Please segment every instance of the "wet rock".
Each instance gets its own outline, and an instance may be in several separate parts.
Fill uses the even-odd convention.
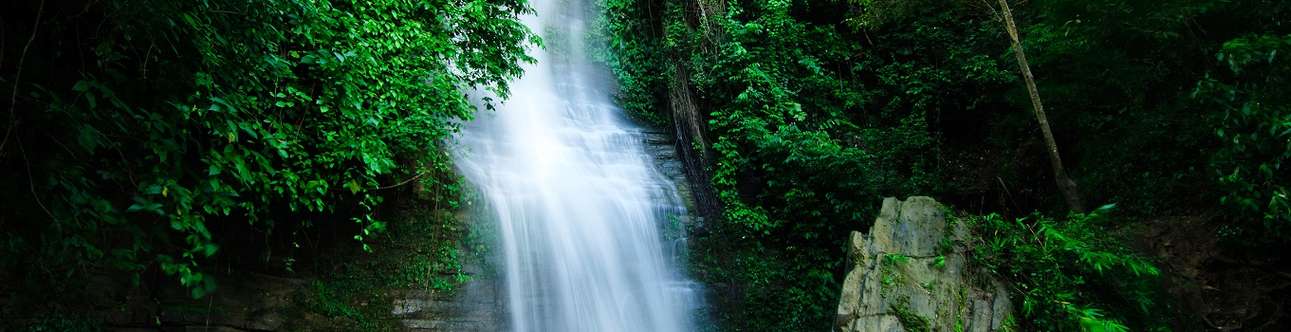
[[[642,137],[644,151],[654,164],[656,170],[674,185],[679,198],[688,211],[692,214],[696,211],[694,196],[690,181],[687,177],[685,166],[682,160],[678,157],[676,141],[670,132],[659,128],[642,127]],[[655,201],[668,201],[670,198],[662,198]]]
[[[461,286],[453,294],[421,290],[408,290],[396,292],[391,315],[397,318],[405,331],[456,331],[469,332],[500,331],[505,330],[506,316],[500,290],[502,286],[496,275],[482,272],[477,262],[468,261],[464,263],[463,271],[472,276],[471,280]]]
[[[929,197],[911,197],[904,201],[893,198],[885,199],[879,216],[868,235],[853,231],[849,244],[848,257],[850,269],[844,282],[836,317],[835,331],[964,331],[977,332],[1001,330],[1011,311],[1007,290],[1002,283],[968,264],[965,245],[968,234],[967,226],[946,219],[946,208]]]
[[[296,291],[304,286],[304,282],[298,279],[285,278],[253,273],[246,273],[237,278],[223,278],[219,290],[206,298],[195,300],[186,296],[182,289],[170,290],[180,293],[170,293],[161,298],[157,320],[167,326],[183,326],[185,331],[266,331],[279,330],[286,321],[282,313],[294,304],[292,299]]]

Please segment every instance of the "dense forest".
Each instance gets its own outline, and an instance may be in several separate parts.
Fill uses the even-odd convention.
[[[307,263],[328,258],[319,248],[356,247],[371,252],[370,243],[387,228],[410,227],[389,224],[403,213],[389,208],[393,200],[417,200],[430,207],[459,205],[460,187],[444,151],[436,144],[472,116],[478,106],[461,92],[476,89],[506,96],[508,80],[521,74],[520,65],[533,60],[524,53],[540,41],[517,17],[533,10],[523,1],[149,1],[11,1],[3,5],[3,82],[7,103],[0,156],[5,172],[0,210],[2,280],[6,298],[2,321],[33,327],[83,329],[84,297],[105,286],[88,282],[105,273],[133,278],[121,288],[155,290],[175,282],[198,298],[218,289],[216,273],[239,267],[256,271],[306,270]]]
[[[1287,198],[1291,172],[1283,167],[1291,155],[1291,109],[1287,105],[1291,6],[1283,1],[1090,1],[1036,0],[1013,3],[990,1],[726,1],[608,0],[602,32],[609,41],[603,54],[622,84],[621,102],[633,116],[660,124],[685,123],[695,157],[703,163],[719,211],[698,232],[692,273],[728,294],[716,299],[719,325],[735,330],[819,330],[829,328],[841,273],[846,230],[866,229],[881,197],[927,194],[952,203],[962,212],[977,215],[977,256],[1011,283],[1024,306],[1018,321],[1025,330],[1140,330],[1230,328],[1277,330],[1287,327],[1281,311],[1287,297],[1285,257],[1291,206]],[[1152,246],[1171,241],[1195,251],[1168,254],[1207,257],[1187,268],[1168,261]],[[1263,293],[1237,302],[1222,296],[1196,301],[1188,283],[1204,283],[1222,293]],[[1218,320],[1233,302],[1252,312],[1231,325]],[[1079,203],[1066,199],[1061,184],[1068,175]],[[1266,276],[1234,281],[1233,270],[1255,271]],[[1051,157],[1045,136],[1051,136],[1062,163]],[[1201,239],[1177,237],[1196,228],[1204,229]],[[1028,91],[1023,69],[1033,78],[1038,97]],[[1036,125],[1041,99],[1048,124]],[[1020,47],[1009,36],[1013,25]]]
[[[674,133],[695,197],[686,272],[708,288],[704,313],[713,331],[820,331],[831,328],[844,272],[848,231],[867,231],[884,197],[929,196],[950,204],[955,219],[972,227],[971,260],[1007,283],[1017,310],[1012,327],[1027,331],[1277,331],[1290,329],[1291,169],[1291,110],[1291,2],[1272,0],[1035,0],[1013,1],[838,0],[599,0],[588,49],[617,79],[616,101],[634,121]],[[0,330],[95,330],[108,320],[88,313],[126,306],[115,298],[158,298],[170,288],[200,302],[249,273],[315,278],[294,317],[340,317],[290,329],[390,330],[372,317],[390,308],[361,309],[380,289],[413,284],[448,290],[463,282],[461,247],[488,246],[459,213],[473,200],[443,145],[466,122],[504,100],[476,99],[474,91],[505,99],[544,40],[521,21],[535,10],[527,0],[312,1],[20,0],[0,5],[0,87],[7,112],[0,114],[0,269]]]

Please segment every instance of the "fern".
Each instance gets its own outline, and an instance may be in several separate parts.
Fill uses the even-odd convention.
[[[1063,303],[1061,307],[1066,311],[1068,316],[1077,321],[1082,331],[1095,332],[1128,332],[1130,329],[1119,321],[1107,318],[1102,310],[1095,308],[1082,307],[1071,303]]]
[[[1108,236],[1107,217],[1115,206],[1109,205],[1087,214],[1072,214],[1062,221],[1037,214],[1009,221],[995,214],[968,219],[980,237],[980,243],[975,248],[975,257],[997,274],[1011,281],[1015,295],[1022,298],[1022,327],[1039,328],[1061,331],[1129,331],[1132,323],[1137,329],[1162,326],[1148,317],[1153,317],[1155,287],[1153,281],[1160,276],[1160,270],[1150,261],[1126,248],[1116,237]]]

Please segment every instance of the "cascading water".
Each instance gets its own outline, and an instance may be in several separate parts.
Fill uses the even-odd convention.
[[[524,76],[511,84],[512,96],[495,111],[482,113],[459,134],[455,157],[464,174],[484,195],[490,216],[498,221],[512,331],[642,331],[659,332],[692,330],[691,312],[696,303],[693,287],[675,267],[677,259],[659,231],[673,218],[684,218],[685,212],[673,183],[660,174],[644,150],[642,132],[622,118],[621,111],[610,102],[610,82],[584,52],[585,8],[579,0],[535,0],[536,16],[525,17],[530,29],[544,34],[546,49],[530,51],[539,62],[527,67]]]

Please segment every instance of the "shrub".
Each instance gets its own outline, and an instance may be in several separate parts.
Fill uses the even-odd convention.
[[[996,214],[969,218],[967,222],[973,227],[979,242],[974,244],[973,258],[990,271],[1011,283],[1014,303],[1020,303],[1021,326],[1029,330],[1080,331],[1116,331],[1145,330],[1164,326],[1156,315],[1156,285],[1160,272],[1153,263],[1129,250],[1110,232],[1107,215],[1113,207],[1108,205],[1088,214],[1072,213],[1064,220],[1057,220],[1038,214],[1023,218],[1008,220]]]

